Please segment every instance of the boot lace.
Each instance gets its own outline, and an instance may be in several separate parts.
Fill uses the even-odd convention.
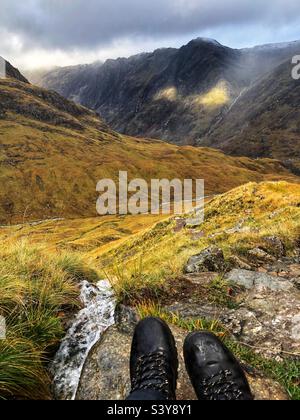
[[[202,384],[204,392],[204,396],[209,400],[219,400],[223,399],[228,400],[239,400],[243,395],[242,391],[238,387],[238,386],[232,379],[232,373],[228,370],[222,370],[216,374],[203,380]]]
[[[168,377],[169,365],[165,351],[159,351],[154,353],[150,353],[142,356],[138,359],[136,368],[134,378],[132,382],[132,391],[143,390],[147,389],[156,390],[160,392],[168,399],[170,398],[170,383]]]

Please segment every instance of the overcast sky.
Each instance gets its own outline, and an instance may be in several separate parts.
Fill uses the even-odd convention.
[[[272,42],[289,41],[300,39],[300,11],[299,0],[21,0],[0,0],[0,54],[22,69],[28,69],[59,65],[70,65],[125,56],[166,46],[178,47],[199,36],[211,37],[226,45],[233,47],[243,47]]]

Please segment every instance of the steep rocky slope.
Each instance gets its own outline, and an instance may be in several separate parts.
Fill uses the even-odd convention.
[[[110,60],[104,63],[58,69],[51,71],[44,76],[40,82],[44,87],[55,90],[66,97],[100,112],[101,116],[115,129],[123,133],[144,137],[153,137],[179,144],[192,144],[207,134],[213,125],[251,83],[277,66],[283,61],[299,53],[300,42],[265,46],[241,50],[237,50],[226,47],[215,41],[200,38],[193,41],[179,49],[161,49],[149,54],[143,54],[126,59]]]
[[[27,79],[23,76],[18,69],[14,67],[7,61],[0,57],[0,59],[4,61],[4,65],[6,77],[15,79],[25,83],[29,83]]]

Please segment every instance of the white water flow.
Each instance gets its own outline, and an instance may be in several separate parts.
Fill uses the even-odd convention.
[[[54,377],[54,381],[53,385],[56,398],[62,400],[74,400],[76,395],[81,375],[84,364],[92,347],[98,342],[104,332],[115,323],[114,315],[115,315],[116,302],[113,290],[109,281],[105,280],[93,285],[86,281],[81,282],[81,291],[80,298],[84,307],[77,315],[63,340],[51,366],[51,372]]]

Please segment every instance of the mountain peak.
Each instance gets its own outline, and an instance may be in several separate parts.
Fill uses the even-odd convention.
[[[213,45],[219,47],[223,47],[223,45],[216,40],[211,38],[202,37],[198,37],[190,41],[188,45],[191,44],[208,44]]]

